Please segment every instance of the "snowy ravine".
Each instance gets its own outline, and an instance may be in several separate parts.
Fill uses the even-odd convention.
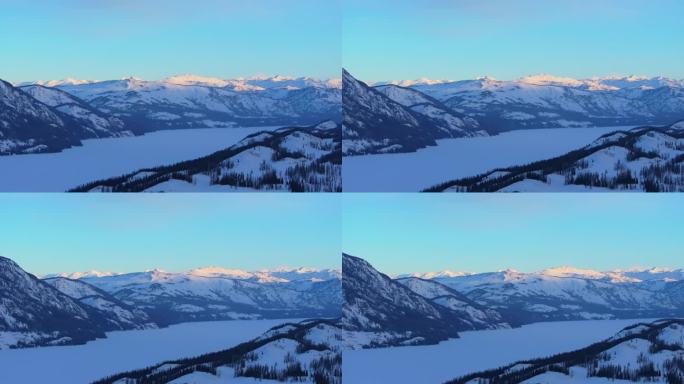
[[[271,131],[262,131],[249,135],[234,145],[200,158],[160,167],[141,169],[125,175],[104,180],[90,182],[70,190],[76,192],[173,192],[246,191],[253,190],[303,192],[342,192],[341,172],[340,125],[332,121],[326,121],[310,127],[287,127]]]
[[[528,383],[578,383],[649,382],[675,384],[684,382],[684,319],[664,319],[653,322],[635,324],[625,328],[611,337],[584,348],[547,357],[521,361],[492,370],[463,376],[447,382],[451,384]]]
[[[583,192],[618,190],[624,191],[669,192],[684,191],[684,120],[667,126],[651,127],[639,127],[628,130],[619,130],[603,135],[588,145],[554,158],[514,167],[495,169],[481,175],[446,182],[427,189],[427,191],[442,192]]]

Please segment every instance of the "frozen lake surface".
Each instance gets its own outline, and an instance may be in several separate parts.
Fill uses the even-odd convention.
[[[513,329],[462,332],[459,339],[448,340],[433,346],[402,347],[360,350],[345,352],[343,356],[343,375],[345,382],[358,384],[369,383],[440,383],[466,374],[499,367],[523,359],[537,358],[585,347],[593,343],[610,337],[628,325],[653,320],[590,320],[586,321],[551,322],[537,323]]]
[[[514,166],[558,156],[588,144],[603,134],[630,127],[597,127],[595,128],[567,128],[516,130],[489,137],[467,138],[438,140],[438,146],[422,149],[413,153],[387,154],[344,157],[343,162],[343,191],[374,192],[415,192],[446,181],[480,174],[499,167]]]
[[[100,179],[118,176],[134,171],[140,168],[166,165],[207,155],[236,143],[249,134],[264,130],[272,130],[278,127],[252,127],[248,128],[207,128],[157,131],[134,137],[83,140],[83,146],[70,148],[58,153],[5,156],[0,156],[0,191],[33,192],[62,192],[80,185]]]
[[[44,347],[24,349],[0,350],[0,383],[24,383],[85,384],[112,374],[144,367],[170,359],[190,357],[200,354],[222,350],[257,337],[270,328],[281,323],[299,321],[290,320],[244,320],[184,323],[160,329],[109,332],[106,339],[95,340],[84,345],[72,346]]]

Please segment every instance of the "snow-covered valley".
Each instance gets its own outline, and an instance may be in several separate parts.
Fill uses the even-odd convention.
[[[243,127],[239,128],[207,128],[168,130],[148,133],[142,136],[83,140],[83,146],[70,148],[58,153],[32,154],[16,156],[0,156],[0,174],[4,176],[0,182],[0,191],[13,192],[62,192],[88,182],[100,179],[122,175],[144,167],[154,167],[204,156],[237,143],[248,135],[259,131],[276,129],[280,127]]]
[[[421,149],[415,152],[353,156],[343,157],[343,190],[353,192],[416,192],[445,181],[477,175],[495,168],[528,163],[560,155],[588,144],[604,134],[626,127],[598,127],[594,128],[560,128],[516,130],[492,136],[436,140],[438,145]]]
[[[100,339],[76,346],[61,346],[20,349],[0,350],[0,383],[26,383],[83,384],[123,371],[141,368],[165,360],[183,358],[228,348],[256,337],[276,325],[297,320],[290,319],[286,320],[268,319],[270,320],[241,320],[185,323],[170,326],[166,328],[107,332],[107,339]],[[40,362],[40,369],[36,369],[36,362]]]
[[[459,332],[460,338],[447,340],[435,345],[350,350],[343,353],[343,376],[346,381],[357,384],[372,383],[440,383],[463,375],[497,367],[523,359],[537,358],[581,348],[612,336],[626,326],[648,320],[586,320],[588,321],[545,322],[526,325],[519,328]]]

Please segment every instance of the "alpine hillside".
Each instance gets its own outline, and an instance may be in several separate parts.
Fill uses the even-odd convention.
[[[427,281],[409,281],[399,282],[377,271],[365,260],[343,253],[343,277],[342,281],[344,298],[343,313],[341,324],[345,329],[368,334],[373,334],[376,338],[370,346],[396,345],[432,344],[446,339],[458,337],[458,331],[481,329],[508,327],[499,314],[486,309],[445,286]]]
[[[96,292],[88,298],[85,294],[92,287],[82,286],[83,291],[73,296],[67,295],[49,283],[45,282],[26,272],[9,258],[0,257],[0,349],[30,347],[40,345],[55,345],[78,344],[105,336],[105,331],[144,328],[149,326],[144,315],[134,315],[124,306],[115,307],[116,301],[108,301],[107,295],[102,295],[102,299],[98,299]],[[81,301],[75,296],[81,296]],[[66,291],[65,287],[59,286]]]
[[[265,190],[270,191],[313,192],[340,192],[342,188],[341,177],[341,168],[342,156],[340,146],[341,137],[339,124],[332,121],[326,121],[311,127],[287,127],[272,131],[264,131],[252,134],[230,147],[207,156],[170,165],[152,168],[141,169],[125,175],[104,180],[94,181],[72,189],[73,192],[189,192]]]
[[[343,339],[339,334],[340,329],[330,320],[308,320],[298,323],[287,323],[274,327],[257,338],[228,349],[195,357],[162,362],[149,367],[133,371],[119,373],[94,382],[94,384],[118,384],[134,381],[138,384],[175,383],[207,383],[219,381],[233,381],[234,378],[253,379],[255,383],[263,380],[287,382],[299,382],[321,384],[342,384],[341,372]]]
[[[684,191],[684,122],[683,120],[667,126],[649,126],[639,127],[628,130],[620,130],[606,134],[584,147],[554,158],[523,165],[492,170],[484,174],[457,180],[450,181],[425,189],[429,192],[579,192],[604,191],[679,192]]]
[[[518,362],[495,369],[467,375],[447,382],[450,384],[531,383],[584,383],[637,382],[680,383],[684,381],[684,319],[664,319],[649,323],[640,323],[625,328],[612,337],[584,348],[543,358]]]
[[[409,152],[428,146],[436,145],[435,139],[453,137],[464,137],[486,135],[477,121],[451,109],[440,102],[415,90],[392,86],[387,86],[376,89],[356,79],[347,71],[343,69],[342,88],[343,109],[342,146],[344,155],[354,155],[376,153]]]
[[[29,94],[37,89],[27,89],[28,93],[0,79],[0,155],[36,153],[45,152],[55,152],[81,143],[81,139],[125,134],[121,126],[102,118],[101,115],[74,100],[65,94],[56,94],[63,100],[55,99],[50,100],[54,107],[38,100]],[[40,97],[45,96],[46,102],[48,97],[41,93]],[[56,104],[63,101],[64,105]]]

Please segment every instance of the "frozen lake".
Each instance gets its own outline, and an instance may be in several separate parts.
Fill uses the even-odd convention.
[[[537,358],[581,348],[614,335],[623,328],[631,324],[653,320],[592,320],[588,321],[553,322],[537,323],[513,329],[461,332],[459,339],[453,339],[431,346],[402,347],[360,350],[345,352],[343,356],[343,375],[345,382],[358,384],[369,383],[440,383],[469,373],[495,368],[523,359]]]
[[[244,320],[184,323],[161,329],[109,332],[107,338],[93,341],[84,345],[72,346],[45,347],[9,350],[0,350],[0,383],[36,383],[73,384],[88,383],[106,376],[124,371],[141,368],[170,359],[189,357],[228,348],[256,337],[273,326],[286,322],[300,321],[298,320]]]
[[[372,192],[415,192],[442,182],[483,173],[498,167],[514,166],[545,159],[560,155],[588,144],[603,134],[627,127],[597,127],[595,128],[566,128],[519,130],[502,133],[497,136],[439,140],[437,146],[423,149],[413,153],[373,155],[345,157],[343,161],[343,191]]]
[[[264,130],[272,130],[278,127],[252,127],[248,128],[207,128],[157,131],[134,137],[83,140],[83,146],[66,149],[59,153],[6,156],[0,156],[0,191],[31,192],[62,192],[82,184],[104,178],[117,176],[134,171],[140,168],[166,165],[203,156],[232,145],[252,133]]]

